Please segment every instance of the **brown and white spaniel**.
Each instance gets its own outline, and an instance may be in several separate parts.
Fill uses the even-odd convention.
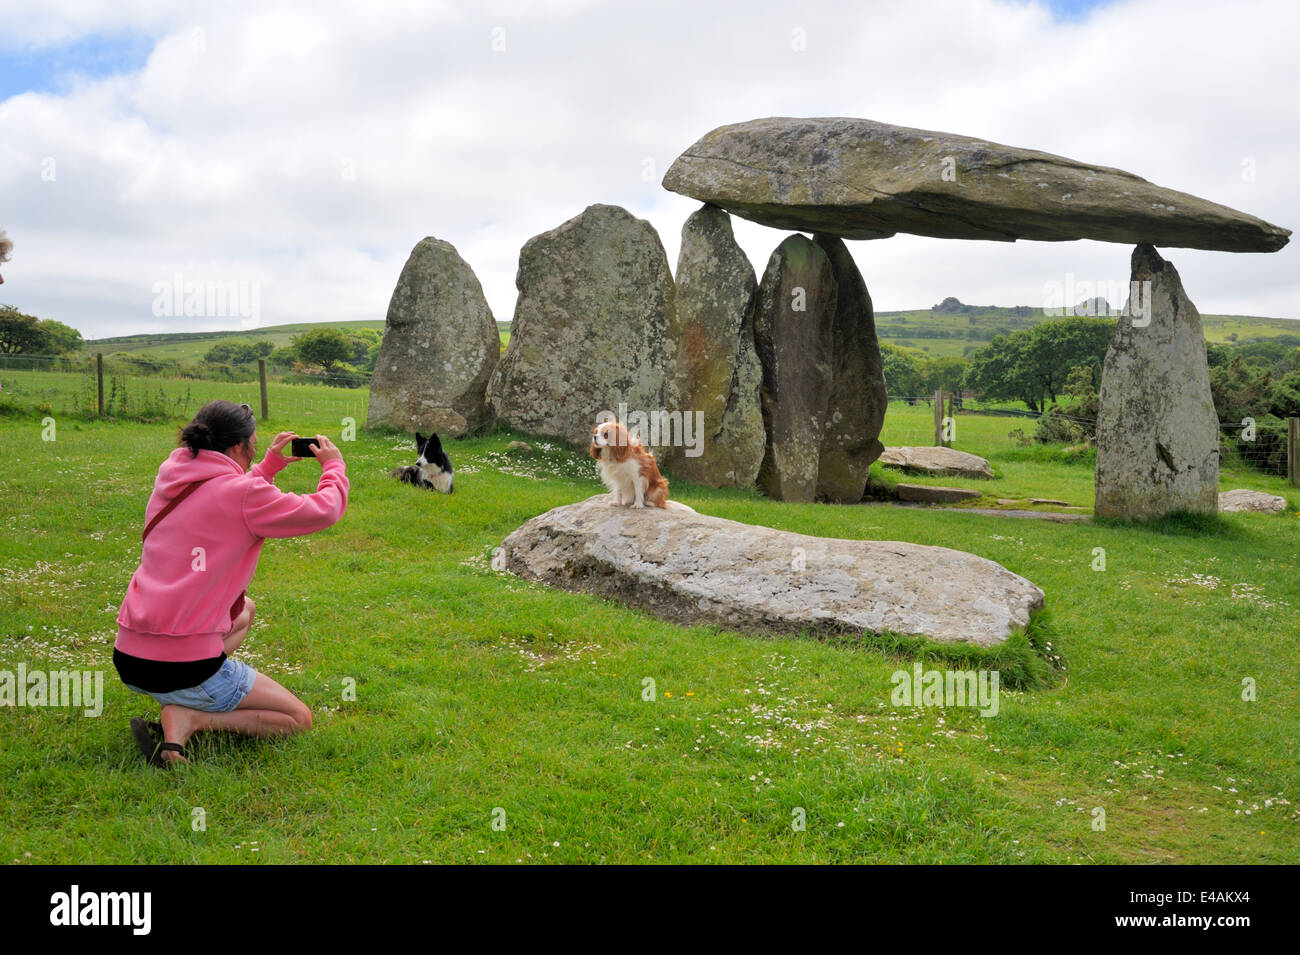
[[[609,488],[615,504],[642,508],[648,505],[663,508],[668,507],[668,481],[661,475],[654,457],[626,427],[617,421],[608,421],[597,425],[593,431],[590,454],[597,461],[602,482]]]

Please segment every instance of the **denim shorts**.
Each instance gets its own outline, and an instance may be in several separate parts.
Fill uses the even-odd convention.
[[[174,704],[193,709],[210,712],[227,712],[235,709],[253,688],[256,670],[245,663],[228,657],[214,675],[195,687],[164,693],[148,691],[126,684],[127,689],[151,697],[162,705]]]

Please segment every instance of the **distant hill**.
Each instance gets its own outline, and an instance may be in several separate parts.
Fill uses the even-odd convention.
[[[382,333],[386,322],[382,320],[357,320],[344,322],[287,324],[250,329],[198,332],[153,333],[88,340],[85,347],[90,353],[101,351],[107,355],[117,352],[124,352],[186,363],[199,361],[210,348],[222,342],[253,342],[268,341],[277,348],[290,344],[293,337],[307,331],[322,327],[334,327],[347,330],[374,329]],[[498,328],[508,334],[510,322],[498,322]]]
[[[1025,306],[1008,307],[967,305],[952,296],[928,309],[897,311],[879,311],[875,313],[878,340],[895,346],[915,349],[937,357],[963,356],[988,343],[995,336],[1030,328],[1040,322],[1057,316],[1045,316],[1040,308]],[[1294,337],[1296,346],[1300,346],[1300,320],[1292,319],[1221,315],[1202,315],[1203,329],[1208,342],[1243,344],[1255,341]],[[1099,313],[1106,304],[1105,299],[1095,299],[1090,302]]]

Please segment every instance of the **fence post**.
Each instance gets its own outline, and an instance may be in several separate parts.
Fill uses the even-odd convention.
[[[941,389],[935,392],[933,401],[934,405],[934,446],[942,446],[942,431],[943,403],[944,391]]]
[[[101,418],[105,413],[104,388],[103,367],[103,356],[102,352],[96,352],[97,379],[98,399],[98,413]]]
[[[1288,467],[1288,478],[1292,485],[1300,486],[1300,417],[1289,417],[1287,421],[1288,449],[1287,453]]]
[[[260,399],[261,421],[265,422],[268,417],[268,402],[266,368],[265,359],[259,357],[258,364],[260,391]]]

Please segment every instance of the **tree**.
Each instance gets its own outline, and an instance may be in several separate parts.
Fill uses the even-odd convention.
[[[1292,371],[1285,375],[1273,385],[1270,394],[1270,413],[1280,418],[1295,417],[1300,417],[1300,371]]]
[[[291,345],[275,348],[268,357],[269,363],[276,365],[291,366],[301,359],[295,347]]]
[[[942,389],[957,395],[961,392],[969,362],[963,358],[955,357],[935,357],[927,360],[922,367],[924,378],[924,393],[928,395]]]
[[[880,347],[884,377],[889,395],[897,397],[913,397],[922,395],[925,390],[924,378],[921,368],[921,363],[924,359],[905,349],[888,344],[882,343]]]
[[[965,384],[987,398],[998,400],[1021,400],[1033,411],[1040,412],[1049,401],[1056,402],[1073,368],[1092,365],[1093,388],[1099,387],[1100,371],[1116,323],[1110,320],[1081,317],[1068,317],[1062,319],[1042,322],[1026,330],[996,336],[990,344],[972,354]]]
[[[353,349],[351,357],[348,359],[349,363],[356,365],[364,362],[373,345],[382,341],[382,335],[376,329],[363,328],[349,333],[348,337]]]
[[[1272,402],[1273,385],[1270,373],[1244,361],[1241,355],[1237,355],[1225,366],[1216,367],[1210,371],[1212,397],[1219,420],[1229,422],[1239,422],[1246,417],[1259,417],[1266,413]]]
[[[43,328],[40,320],[35,317],[19,312],[13,305],[0,306],[0,354],[45,354],[50,350],[51,344],[48,332]]]
[[[84,338],[79,331],[61,322],[54,320],[43,320],[38,324],[48,337],[47,347],[48,353],[59,355],[80,351],[85,345]]]
[[[1068,317],[1060,320],[1039,323],[1027,332],[1029,340],[1029,357],[1032,373],[1039,381],[1051,401],[1055,402],[1073,368],[1089,364],[1093,369],[1093,387],[1099,389],[1101,372],[1108,346],[1116,327],[1116,321],[1084,317]]]
[[[972,353],[964,384],[987,400],[1022,400],[1032,411],[1039,412],[1042,395],[1041,385],[1031,375],[1026,354],[1026,342],[1022,332],[1009,335],[996,335],[989,345]]]
[[[345,333],[335,328],[319,328],[304,333],[293,338],[293,346],[301,361],[322,366],[329,372],[337,362],[346,362],[354,353],[353,345]]]

